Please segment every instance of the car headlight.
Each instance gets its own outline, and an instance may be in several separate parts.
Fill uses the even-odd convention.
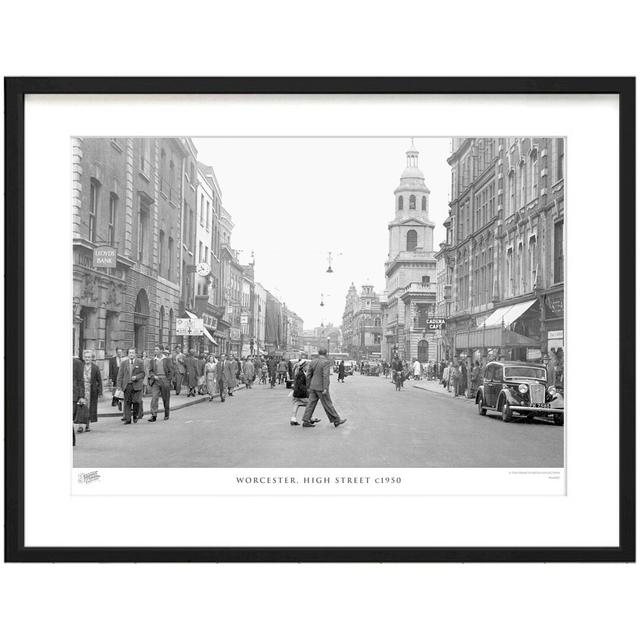
[[[522,394],[526,393],[528,390],[528,385],[523,383],[518,386],[518,391]]]
[[[556,388],[553,386],[549,386],[547,390],[547,392],[550,396],[555,397],[557,394]]]

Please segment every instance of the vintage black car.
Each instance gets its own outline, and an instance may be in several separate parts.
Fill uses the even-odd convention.
[[[476,396],[476,403],[480,415],[486,415],[487,410],[501,412],[503,422],[510,422],[515,414],[532,420],[535,416],[552,418],[555,424],[562,425],[564,421],[564,400],[560,392],[547,382],[547,372],[545,366],[517,361],[495,361],[487,364],[484,370],[482,383],[479,387]]]

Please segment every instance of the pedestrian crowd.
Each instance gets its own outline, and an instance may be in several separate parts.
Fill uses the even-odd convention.
[[[302,426],[314,426],[320,419],[311,417],[319,400],[335,427],[346,421],[339,417],[329,395],[329,360],[321,349],[317,359],[292,361],[280,356],[248,356],[240,358],[229,354],[198,353],[193,349],[183,352],[182,346],[177,345],[171,353],[167,347],[157,345],[151,358],[145,350],[140,353],[134,348],[128,349],[126,356],[119,347],[109,361],[108,376],[113,390],[111,406],[122,412],[121,420],[125,425],[136,423],[143,418],[145,397],[151,396],[149,423],[157,420],[160,398],[163,406],[164,420],[170,420],[170,398],[172,390],[177,396],[186,390],[187,397],[208,396],[210,403],[217,395],[222,403],[234,395],[234,390],[242,383],[249,391],[255,383],[275,387],[279,384],[292,389],[294,408],[291,424],[297,424],[297,412],[300,406],[306,407]],[[93,350],[84,350],[81,358],[73,358],[73,445],[76,441],[76,433],[90,432],[92,424],[98,421],[98,401],[103,395],[103,381]],[[344,361],[341,375],[344,382]]]

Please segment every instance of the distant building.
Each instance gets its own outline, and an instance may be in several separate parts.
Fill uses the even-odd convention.
[[[388,224],[389,236],[389,251],[385,269],[386,282],[385,295],[386,300],[381,310],[385,322],[382,349],[383,359],[390,360],[395,354],[406,360],[418,359],[423,362],[437,358],[435,332],[429,328],[428,319],[435,314],[436,294],[436,261],[433,249],[433,232],[435,225],[429,218],[429,190],[425,183],[424,175],[418,166],[418,152],[413,144],[406,153],[407,165],[402,174],[399,186],[395,189],[395,218]]]
[[[254,295],[253,312],[254,324],[255,346],[255,353],[259,355],[264,355],[267,353],[265,349],[265,330],[267,298],[267,293],[265,288],[257,281],[254,285]]]
[[[380,298],[371,285],[363,285],[359,296],[356,291],[355,286],[352,284],[348,291],[345,304],[345,310],[343,314],[342,335],[342,350],[348,353],[352,359],[366,359],[373,356],[380,357],[382,340],[382,312]]]

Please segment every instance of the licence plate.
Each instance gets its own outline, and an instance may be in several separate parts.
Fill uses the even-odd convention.
[[[533,404],[530,406],[537,408],[549,408],[552,406],[548,403],[535,403],[537,404]]]

